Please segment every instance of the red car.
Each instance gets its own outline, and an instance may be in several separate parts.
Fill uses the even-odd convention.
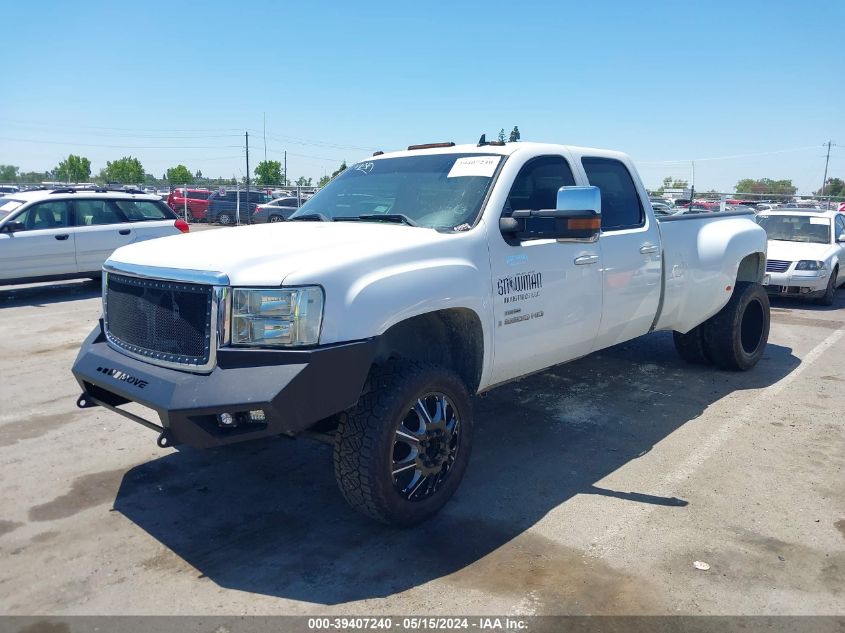
[[[206,219],[209,202],[208,201],[211,191],[204,189],[193,189],[189,188],[187,191],[187,201],[188,221],[201,220]],[[186,204],[185,191],[182,187],[174,190],[167,196],[166,204],[182,218],[185,212],[185,202]]]

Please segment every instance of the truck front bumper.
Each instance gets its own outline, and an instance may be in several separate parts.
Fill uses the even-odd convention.
[[[822,275],[787,273],[767,273],[769,279],[765,287],[769,295],[794,296],[813,298],[821,296],[825,293],[828,281],[829,273],[826,269]]]
[[[372,339],[305,350],[219,349],[217,355],[217,365],[210,374],[197,374],[165,368],[130,358],[111,348],[106,342],[101,323],[84,341],[72,370],[83,391],[78,406],[101,405],[149,427],[160,430],[169,444],[183,443],[198,448],[206,448],[280,434],[297,435],[320,420],[347,409],[357,403],[376,352],[376,340]],[[161,427],[119,407],[130,402],[134,402],[154,410],[161,422]],[[221,414],[230,414],[231,425],[221,425]]]

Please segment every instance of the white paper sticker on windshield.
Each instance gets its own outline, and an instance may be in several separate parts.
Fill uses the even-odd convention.
[[[829,225],[829,220],[826,218],[814,217],[810,217],[810,223],[812,224],[825,225]]]
[[[500,159],[498,156],[477,156],[460,158],[455,162],[446,178],[477,176],[486,177],[492,177]]]

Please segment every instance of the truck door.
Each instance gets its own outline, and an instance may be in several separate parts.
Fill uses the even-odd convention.
[[[602,279],[604,300],[602,320],[594,349],[602,349],[647,333],[656,315],[660,301],[662,272],[660,235],[656,220],[647,214],[630,171],[622,161],[610,158],[584,156],[581,161],[589,183],[601,190],[602,213],[601,224]]]
[[[592,350],[602,313],[601,256],[598,243],[545,239],[508,242],[494,226],[489,231],[495,340],[493,383],[500,382],[587,354]],[[502,212],[504,217],[520,209],[555,209],[558,188],[576,184],[569,162],[563,155],[548,155],[531,159],[522,166],[515,179]]]

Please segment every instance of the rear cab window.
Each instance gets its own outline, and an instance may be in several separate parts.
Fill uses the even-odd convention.
[[[620,160],[600,157],[583,157],[582,164],[590,185],[599,187],[601,194],[601,223],[603,231],[609,231],[630,229],[642,227],[645,223],[645,213],[632,177],[626,166]]]

